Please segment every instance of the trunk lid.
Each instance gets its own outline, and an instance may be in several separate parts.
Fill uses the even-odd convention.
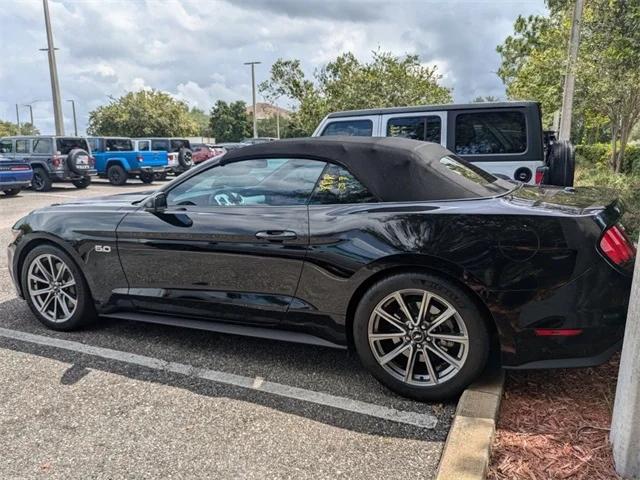
[[[614,190],[598,187],[570,187],[560,188],[545,186],[529,186],[525,185],[509,194],[515,202],[525,202],[533,207],[577,215],[595,215],[602,222],[602,228],[614,223],[624,214],[624,205]]]

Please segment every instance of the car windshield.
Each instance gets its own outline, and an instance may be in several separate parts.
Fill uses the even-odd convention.
[[[63,155],[67,155],[71,150],[78,149],[82,149],[89,152],[89,148],[86,139],[82,138],[57,138],[56,141],[56,149]]]
[[[516,184],[498,178],[453,154],[440,159],[438,171],[444,174],[449,180],[478,197],[490,197],[504,194],[514,189]]]

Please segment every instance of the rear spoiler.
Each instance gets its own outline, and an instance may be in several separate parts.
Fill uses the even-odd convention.
[[[610,203],[595,215],[596,220],[603,230],[619,222],[621,218],[626,211],[626,205],[621,199],[617,198]]]

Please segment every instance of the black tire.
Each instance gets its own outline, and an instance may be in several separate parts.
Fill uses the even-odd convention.
[[[88,152],[82,149],[78,148],[73,149],[67,154],[66,161],[67,166],[70,171],[76,174],[81,175],[85,174],[90,168],[89,160],[90,156]]]
[[[549,156],[549,183],[556,186],[569,187],[573,186],[574,182],[575,164],[575,150],[569,141],[557,141],[551,145]]]
[[[193,165],[192,151],[189,149],[184,147],[180,149],[178,156],[178,161],[182,168],[186,170],[190,169]]]
[[[128,174],[126,172],[123,167],[117,164],[114,164],[109,167],[107,171],[107,176],[109,181],[112,185],[119,186],[126,184],[128,178]]]
[[[43,192],[50,191],[52,186],[52,181],[45,169],[41,167],[35,167],[33,170],[33,175],[31,184],[31,188],[35,191],[39,192]]]
[[[41,323],[51,329],[61,331],[68,331],[76,329],[95,320],[96,314],[91,294],[83,274],[69,255],[61,249],[52,245],[41,245],[30,251],[26,256],[21,267],[21,283],[24,296],[32,312]],[[45,316],[35,304],[31,293],[34,289],[41,288],[45,282],[35,283],[32,290],[29,285],[29,270],[32,263],[43,255],[50,255],[64,264],[70,273],[76,285],[67,288],[66,292],[77,297],[74,311],[70,310],[70,315],[68,319],[56,322]],[[53,303],[62,301],[54,297]],[[67,276],[60,279],[66,279],[71,278]],[[59,298],[64,299],[61,293]],[[54,264],[59,265],[55,259]],[[46,263],[46,259],[40,261]],[[66,308],[70,308],[68,303]],[[61,312],[63,307],[59,307]],[[56,307],[62,304],[58,303]]]
[[[154,174],[149,172],[144,172],[139,175],[140,180],[145,184],[149,184],[153,183],[154,179]]]
[[[76,188],[80,189],[84,189],[88,187],[91,183],[91,177],[87,176],[85,176],[80,179],[76,180],[73,180],[72,183]]]
[[[14,196],[18,194],[23,189],[19,188],[16,188],[12,189],[4,190],[3,193],[7,196]]]
[[[420,273],[405,273],[387,277],[374,284],[365,294],[358,304],[353,325],[353,336],[356,349],[363,364],[378,381],[397,394],[421,401],[442,401],[458,395],[473,381],[478,377],[485,367],[490,349],[490,338],[485,320],[481,312],[469,295],[456,285],[438,276]],[[431,353],[427,354],[439,383],[433,384],[430,375],[426,375],[427,363],[417,347],[417,352],[415,367],[411,369],[411,381],[422,382],[418,385],[410,384],[396,377],[380,364],[369,341],[369,332],[370,322],[375,322],[374,308],[397,291],[427,291],[434,295],[429,307],[432,317],[441,313],[438,307],[438,301],[443,300],[456,310],[457,316],[450,322],[462,321],[466,329],[467,347],[450,342],[429,337],[429,327],[421,331],[419,327],[402,338],[383,341],[390,342],[401,342],[388,344],[387,350],[394,350],[402,344],[411,344],[411,348],[401,359],[399,354],[386,364],[395,368],[392,361],[401,365],[406,355],[408,366],[413,350],[413,334],[422,335],[419,345],[426,351],[435,346],[442,352],[443,342],[454,346],[444,346],[445,353],[457,348],[463,362],[457,369]],[[404,297],[411,314],[418,311],[419,305],[411,302],[411,296]],[[380,326],[384,323],[378,320]],[[395,330],[397,336],[400,330]],[[392,331],[397,327],[391,327]]]

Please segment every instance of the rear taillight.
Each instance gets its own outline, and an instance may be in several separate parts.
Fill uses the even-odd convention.
[[[600,248],[604,255],[613,263],[617,265],[623,265],[633,260],[636,254],[636,248],[627,235],[624,229],[621,225],[613,225],[606,230],[602,236],[600,242]]]
[[[57,154],[53,156],[51,162],[53,166],[53,167],[57,168],[58,167],[62,164],[62,157]]]
[[[95,157],[90,156],[89,159],[90,166],[93,167],[95,166]]]
[[[138,162],[142,162],[144,161],[143,156],[139,155],[136,158],[136,159]]]
[[[543,183],[545,174],[547,170],[547,167],[542,166],[544,167],[537,167],[535,175],[535,184],[539,185]]]

